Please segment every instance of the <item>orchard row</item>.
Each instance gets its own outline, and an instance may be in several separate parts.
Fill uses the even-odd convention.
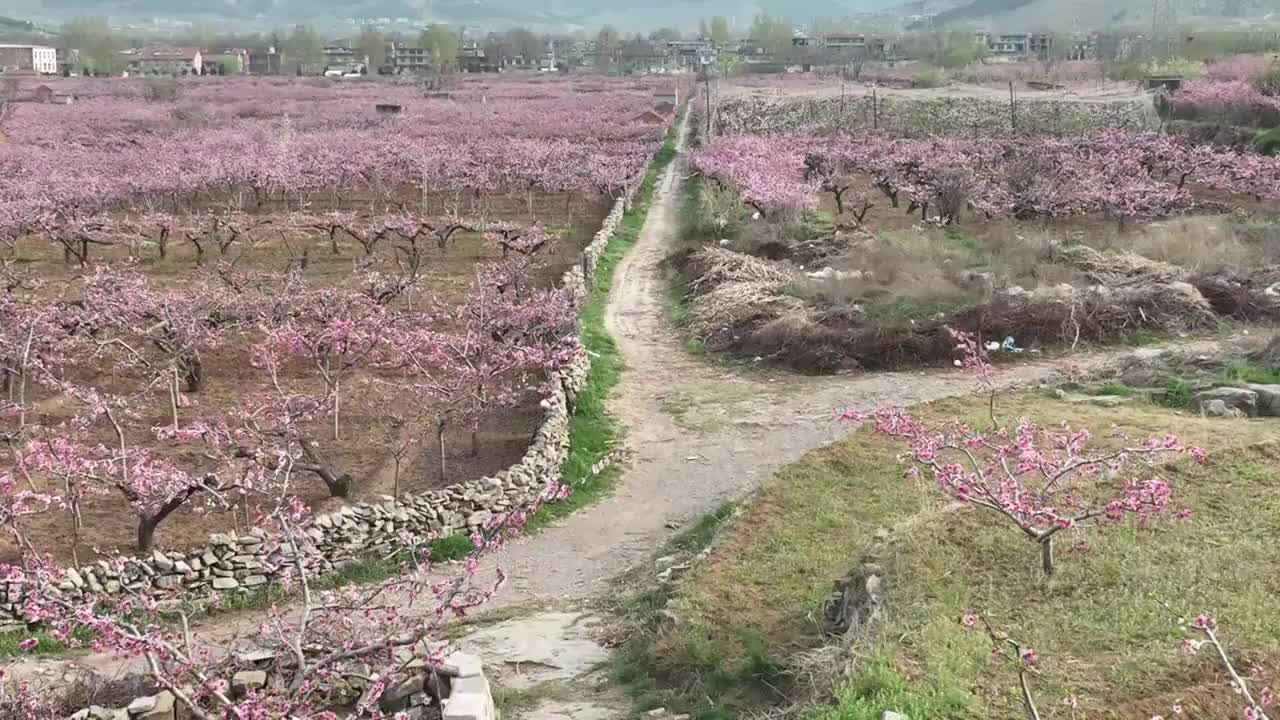
[[[662,140],[667,122],[662,115],[645,114],[656,104],[652,87],[617,82],[587,91],[579,85],[541,86],[535,97],[489,97],[471,90],[454,99],[427,98],[393,86],[325,98],[325,89],[310,88],[305,100],[272,99],[265,84],[260,95],[213,94],[200,103],[151,103],[119,97],[94,98],[72,106],[17,104],[4,123],[6,142],[0,146],[0,237],[43,223],[78,219],[106,210],[142,207],[170,212],[208,203],[255,211],[273,202],[297,209],[358,206],[373,214],[411,204],[424,208],[500,192],[532,198],[535,193],[605,193],[616,197],[635,181]],[[396,111],[388,115],[375,109],[384,103]]]
[[[876,199],[865,194],[855,199],[848,196],[873,186],[894,208],[905,202],[926,217],[932,208],[945,223],[959,222],[966,210],[986,218],[1048,219],[1102,213],[1123,223],[1130,219],[1160,217],[1186,212],[1198,206],[1196,188],[1259,200],[1280,200],[1280,158],[1224,150],[1161,134],[1106,131],[1079,138],[1013,138],[908,140],[870,134],[823,137],[799,136],[730,136],[693,156],[693,165],[699,172],[735,189],[746,203],[765,216],[813,209],[822,193],[830,193],[840,213],[851,206],[859,220]]]

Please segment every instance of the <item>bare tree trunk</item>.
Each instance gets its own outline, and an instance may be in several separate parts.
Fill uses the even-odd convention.
[[[1040,541],[1041,553],[1042,570],[1045,576],[1051,576],[1054,571],[1054,561],[1053,536],[1049,536]]]
[[[445,423],[443,418],[437,420],[437,440],[439,455],[439,467],[438,480],[443,484],[446,479],[446,458],[445,453],[446,449],[445,438]]]
[[[352,489],[352,477],[347,473],[339,474],[325,454],[309,439],[299,437],[298,441],[306,463],[302,468],[318,476],[327,486],[332,497],[348,497]]]
[[[149,517],[144,517],[139,519],[137,531],[137,539],[136,550],[140,553],[145,553],[151,549],[154,541],[154,535],[156,527],[158,523]]]
[[[401,462],[400,457],[398,454],[393,457],[394,468],[393,483],[393,498],[399,501],[400,495],[400,468]]]
[[[340,401],[340,392],[339,381],[335,380],[334,384],[333,417],[333,428],[332,426],[333,438],[335,441],[339,440],[339,423]]]
[[[174,367],[170,379],[169,385],[170,403],[173,429],[176,433],[179,429],[178,404],[178,369]]]
[[[200,357],[193,352],[182,359],[183,378],[188,393],[194,393],[199,391],[202,385],[203,375],[203,366]]]

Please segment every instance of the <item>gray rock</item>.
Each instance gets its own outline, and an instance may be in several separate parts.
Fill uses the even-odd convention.
[[[78,588],[83,588],[86,583],[78,572],[73,568],[68,568],[65,572],[65,579],[70,582],[73,587]]]
[[[158,550],[153,552],[151,561],[154,566],[162,571],[171,571],[174,567],[174,562]]]
[[[1258,411],[1258,393],[1248,389],[1231,387],[1220,387],[1201,391],[1194,394],[1192,398],[1193,406],[1206,415],[1216,417],[1235,416],[1235,412],[1228,415],[1219,415],[1220,409],[1215,405],[1211,411],[1209,406],[1219,400],[1226,408],[1237,411],[1243,415],[1251,417],[1256,416]]]
[[[1230,407],[1221,399],[1212,399],[1200,406],[1201,413],[1208,417],[1229,418],[1242,418],[1247,417],[1244,412],[1236,408]]]
[[[126,709],[130,716],[138,716],[144,713],[149,712],[157,706],[157,698],[153,696],[143,696],[135,699],[128,705]]]
[[[1249,384],[1245,387],[1257,394],[1257,415],[1264,417],[1280,417],[1280,385]]]
[[[379,706],[383,712],[392,713],[406,709],[411,706],[410,697],[423,691],[424,680],[422,675],[416,675],[408,680],[393,688],[386,690],[379,699]]]
[[[881,720],[908,720],[908,717],[895,711],[887,710],[881,715]]]
[[[455,651],[448,656],[444,662],[445,665],[455,671],[456,677],[461,678],[476,676],[482,674],[482,662],[479,656],[459,651]]]
[[[250,692],[264,688],[267,683],[267,673],[263,671],[246,670],[235,673],[232,678],[231,683],[231,689],[234,697],[243,697]]]
[[[231,590],[239,587],[240,583],[233,578],[227,577],[215,577],[212,582],[212,587],[216,590]]]
[[[168,691],[163,691],[150,699],[153,703],[149,709],[134,716],[137,720],[174,720],[175,716],[175,697]],[[133,715],[132,710],[129,714]]]
[[[182,577],[177,575],[165,575],[156,578],[155,583],[156,587],[161,589],[170,590],[175,589],[182,586]]]
[[[256,650],[236,654],[236,659],[239,664],[254,666],[274,660],[275,656],[273,652],[266,650]]]

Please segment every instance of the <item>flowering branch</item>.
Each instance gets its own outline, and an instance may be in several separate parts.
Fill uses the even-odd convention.
[[[1264,687],[1257,693],[1256,697],[1234,666],[1224,646],[1218,637],[1215,618],[1201,612],[1185,627],[1204,636],[1205,640],[1186,639],[1183,643],[1183,651],[1189,654],[1194,654],[1207,643],[1214,649],[1224,668],[1231,677],[1232,689],[1241,695],[1246,701],[1243,716],[1245,720],[1271,720],[1271,716],[1267,714],[1265,708],[1274,705],[1274,695],[1270,687]]]

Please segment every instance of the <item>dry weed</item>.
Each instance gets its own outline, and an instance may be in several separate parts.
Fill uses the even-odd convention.
[[[1119,239],[1118,245],[1150,260],[1179,266],[1190,272],[1198,272],[1220,268],[1241,266],[1256,258],[1237,232],[1228,216],[1199,216],[1178,218],[1148,225],[1141,232]]]
[[[698,295],[691,301],[688,318],[690,332],[713,350],[726,348],[732,345],[753,327],[791,313],[803,312],[803,302],[797,298],[782,294],[784,283],[776,282],[729,281],[719,285],[709,292]]]
[[[729,282],[739,283],[770,284],[783,287],[796,276],[791,270],[777,263],[722,248],[708,246],[691,255],[690,262],[693,279],[690,283],[690,289],[697,293],[707,292]]]
[[[1150,259],[1129,251],[1115,251],[1103,252],[1084,245],[1077,245],[1058,248],[1057,257],[1070,266],[1084,273],[1094,281],[1104,286],[1119,287],[1141,284],[1181,282],[1187,278],[1188,271],[1181,267]]]

